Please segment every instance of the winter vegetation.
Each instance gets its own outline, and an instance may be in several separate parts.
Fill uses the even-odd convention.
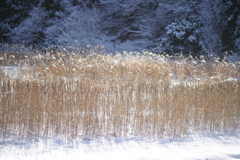
[[[65,159],[71,157],[71,159],[114,159],[187,159],[191,160],[200,159],[239,159],[240,137],[240,0],[180,0],[176,1],[158,0],[42,0],[26,1],[2,0],[0,8],[0,159]]]
[[[28,2],[23,1],[3,0],[0,8],[1,12],[0,33],[1,37],[0,42],[5,43],[22,44],[26,45],[35,44],[41,48],[53,45],[74,46],[78,47],[89,46],[93,47],[100,45],[111,51],[120,51],[149,50],[158,53],[166,52],[169,54],[177,53],[206,55],[210,53],[221,56],[222,52],[229,51],[239,54],[240,38],[239,28],[240,26],[240,5],[238,0],[195,0],[191,1],[183,0],[179,0],[175,2],[164,0],[67,0],[39,0]]]
[[[196,131],[206,133],[233,133],[239,131],[240,121],[240,87],[240,65],[238,61],[234,63],[220,62],[216,59],[197,59],[158,55],[148,52],[132,52],[113,55],[96,53],[90,49],[91,55],[71,53],[65,50],[54,53],[46,52],[43,56],[42,52],[21,55],[2,52],[0,58],[0,65],[5,66],[16,66],[15,74],[9,74],[3,66],[0,70],[1,76],[0,87],[0,110],[1,138],[6,139],[10,134],[20,138],[49,136],[65,138],[111,137],[141,137],[157,139],[166,138],[183,137],[189,133]]]

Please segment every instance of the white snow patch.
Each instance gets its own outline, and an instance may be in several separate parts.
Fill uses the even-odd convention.
[[[39,139],[35,142],[31,141],[21,142],[6,141],[0,143],[0,159],[9,160],[56,160],[64,160],[68,159],[75,160],[104,160],[108,159],[121,160],[157,160],[161,159],[168,160],[178,159],[179,160],[214,159],[222,160],[229,159],[229,160],[240,159],[240,133],[233,135],[216,135],[192,134],[184,139],[174,139],[170,140],[166,139],[156,140],[146,140],[135,138],[128,138],[124,139],[120,138],[108,139],[88,139],[83,140],[79,139],[66,142],[60,139],[48,138]]]

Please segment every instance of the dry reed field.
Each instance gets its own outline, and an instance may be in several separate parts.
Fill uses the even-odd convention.
[[[129,53],[112,55],[91,53],[88,55],[84,55],[59,51],[53,54],[48,53],[44,54],[39,53],[18,55],[7,52],[0,53],[0,93],[0,134],[3,139],[13,135],[19,137],[58,136],[67,138],[84,137],[127,137],[132,136],[153,138],[172,137],[182,137],[193,131],[212,133],[231,133],[240,130],[240,63],[219,62],[218,60],[197,60],[190,57],[173,59],[169,56],[157,55],[149,52],[137,53]],[[8,74],[3,66],[15,66],[18,70],[14,77]]]

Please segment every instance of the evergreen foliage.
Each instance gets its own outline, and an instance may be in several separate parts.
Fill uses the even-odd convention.
[[[77,46],[96,45],[100,45],[117,50],[134,50],[151,49],[157,52],[180,53],[200,53],[202,54],[215,53],[219,54],[226,51],[240,52],[240,0],[195,0],[191,1],[187,0],[172,1],[162,0],[69,0],[48,0],[26,1],[2,0],[0,9],[1,13],[0,30],[0,43],[19,43],[27,45],[32,44],[36,44],[41,46],[60,45]]]

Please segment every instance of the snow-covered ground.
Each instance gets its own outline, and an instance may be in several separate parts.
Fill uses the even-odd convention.
[[[240,133],[232,135],[218,135],[210,134],[206,135],[202,134],[192,134],[182,139],[174,139],[170,140],[168,139],[150,140],[135,138],[128,138],[124,139],[120,138],[88,139],[80,139],[72,140],[67,142],[56,138],[44,138],[32,140],[18,141],[8,140],[0,142],[0,159],[4,160],[64,160],[68,159],[75,160],[97,160],[101,159],[104,160],[108,159],[121,160],[165,160],[169,159],[186,160],[228,160],[240,159]]]

